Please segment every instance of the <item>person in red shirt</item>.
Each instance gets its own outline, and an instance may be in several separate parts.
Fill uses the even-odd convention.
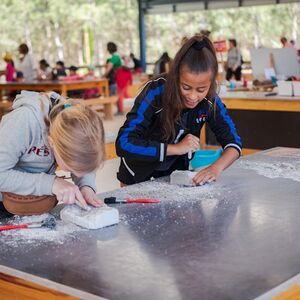
[[[11,54],[7,52],[3,57],[3,59],[6,63],[6,68],[5,72],[6,80],[7,82],[11,82],[14,81],[14,72],[15,74],[14,62]]]
[[[130,98],[130,96],[128,93],[128,86],[132,84],[132,74],[130,68],[129,61],[127,61],[125,57],[122,60],[122,65],[116,72],[116,82],[117,86],[118,102],[118,114],[122,115],[124,112],[124,99],[126,98]]]

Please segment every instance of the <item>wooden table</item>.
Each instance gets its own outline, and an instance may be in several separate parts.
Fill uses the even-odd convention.
[[[278,96],[265,96],[267,93],[255,92],[228,92],[224,95],[220,96],[236,126],[238,132],[241,136],[244,148],[249,149],[255,149],[262,150],[277,146],[296,147],[300,147],[300,142],[298,129],[300,128],[300,97]],[[202,135],[201,141],[202,147],[207,147],[207,145],[216,145],[216,140],[210,130],[206,127],[206,135]]]
[[[3,283],[1,287],[1,295],[9,295],[11,299],[24,299],[25,287],[32,295],[39,293],[35,299],[44,299],[52,293],[49,289],[84,299],[155,299],[173,300],[190,299],[253,299],[275,288],[279,294],[290,287],[286,285],[279,291],[277,287],[300,273],[300,244],[299,237],[300,215],[299,196],[300,191],[299,178],[288,173],[300,171],[300,149],[277,148],[242,158],[224,172],[218,182],[194,188],[181,188],[169,185],[167,179],[158,181],[150,181],[105,193],[100,196],[159,198],[160,204],[126,204],[116,205],[120,214],[120,224],[99,230],[82,231],[72,234],[60,243],[39,239],[32,244],[21,238],[15,232],[0,237],[0,274]],[[294,284],[299,284],[300,279],[295,278]],[[258,299],[274,299],[266,296]],[[274,172],[270,172],[270,167],[274,167]]]
[[[252,92],[228,92],[223,96],[221,96],[222,102],[226,105],[227,109],[252,110],[267,111],[277,111],[296,112],[300,112],[300,97],[278,96],[264,96],[268,93]]]
[[[0,83],[0,102],[3,97],[3,91],[19,91],[23,90],[38,91],[56,91],[63,96],[67,96],[67,92],[72,90],[81,90],[95,88],[100,88],[101,94],[104,96],[109,96],[109,89],[108,80],[104,79],[98,79],[96,80],[81,80],[69,82],[59,81],[25,82],[17,83],[19,82],[7,83]]]

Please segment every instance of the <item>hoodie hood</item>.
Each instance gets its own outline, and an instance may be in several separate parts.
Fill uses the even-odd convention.
[[[48,116],[50,110],[51,102],[49,101],[54,101],[59,99],[60,95],[54,92],[50,92],[45,94],[37,93],[39,92],[27,91],[21,91],[21,94],[18,94],[15,99],[12,107],[14,110],[21,107],[26,107],[30,109],[33,113],[43,131],[43,132],[47,132],[46,124],[45,123],[44,118]],[[46,96],[48,94],[49,98]]]

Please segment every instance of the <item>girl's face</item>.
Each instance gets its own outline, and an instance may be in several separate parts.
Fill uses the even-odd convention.
[[[195,108],[198,104],[200,102],[205,98],[208,92],[211,85],[211,79],[212,75],[210,71],[205,72],[201,73],[194,73],[190,71],[188,67],[184,66],[182,69],[180,76],[180,89],[182,94],[185,107],[191,109]]]
[[[48,138],[49,144],[54,154],[55,160],[57,164],[61,170],[66,172],[70,172],[75,175],[75,176],[79,178],[85,175],[84,173],[80,173],[76,171],[74,171],[64,163],[64,162],[55,149],[55,147],[52,139],[49,135]]]

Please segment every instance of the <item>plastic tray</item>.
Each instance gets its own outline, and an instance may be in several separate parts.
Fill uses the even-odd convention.
[[[196,169],[201,167],[209,165],[216,161],[221,155],[223,151],[221,150],[223,149],[220,149],[216,150],[197,150],[194,154],[194,156],[190,163],[192,169]]]

